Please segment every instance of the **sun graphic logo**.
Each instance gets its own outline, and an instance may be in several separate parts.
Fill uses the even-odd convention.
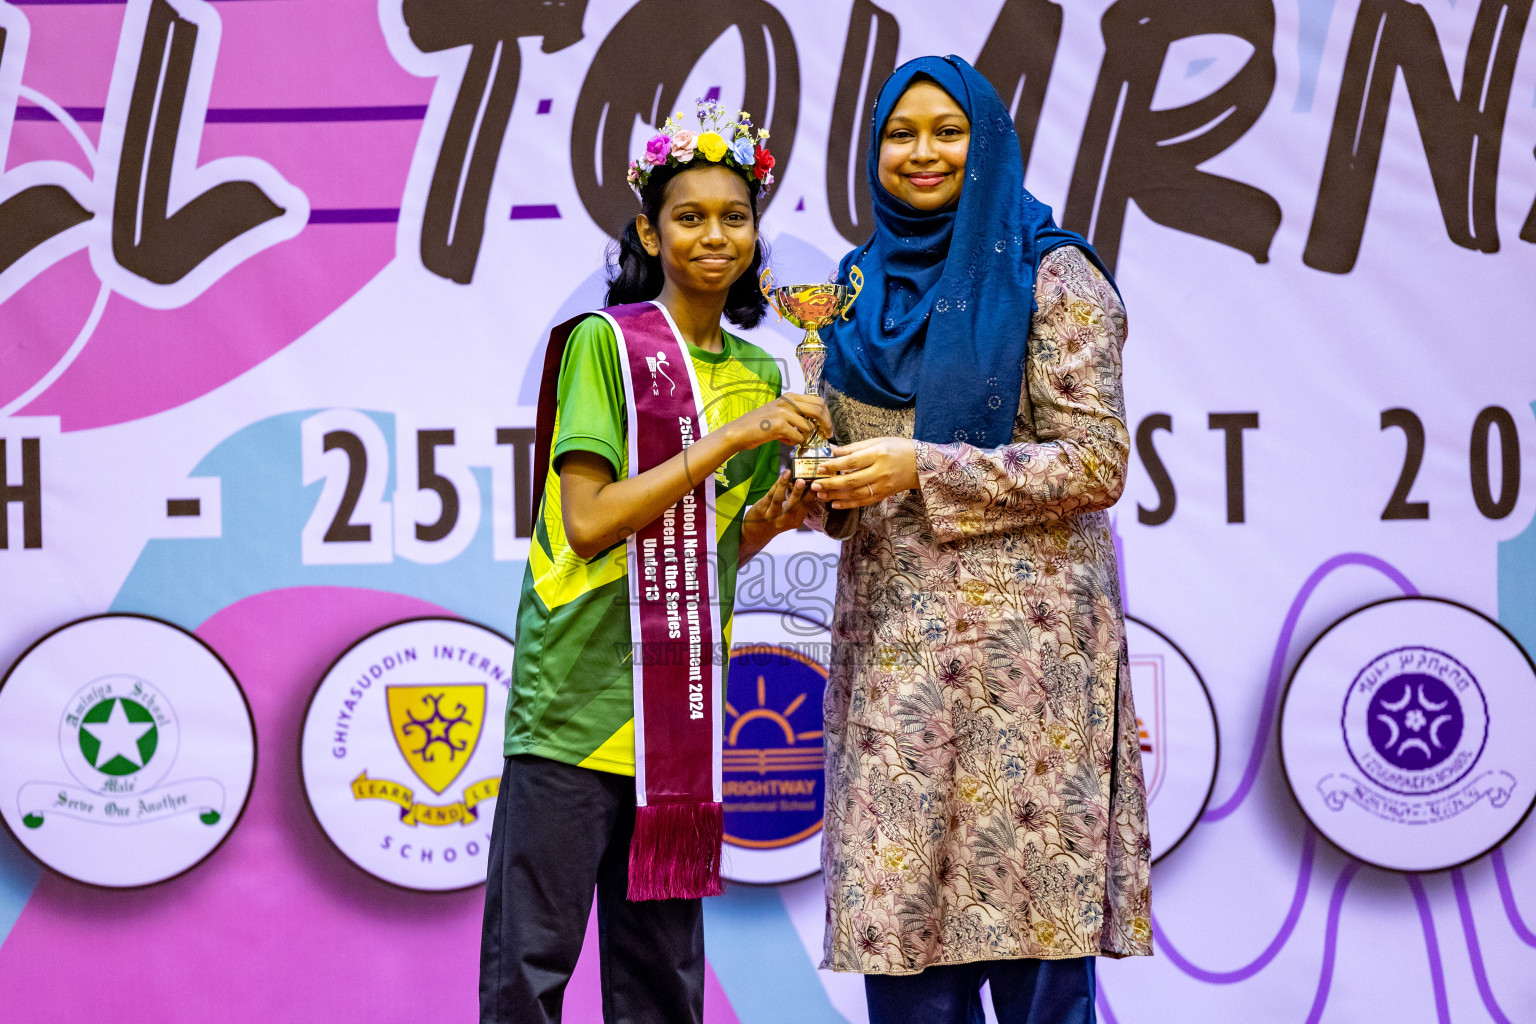
[[[787,881],[814,873],[819,868],[819,845],[824,813],[824,762],[822,704],[828,673],[814,645],[780,641],[740,644],[732,647],[724,711],[723,778],[725,860],[722,873],[731,880],[761,883]],[[736,629],[749,633],[762,633],[757,612],[737,615]]]
[[[499,724],[504,720],[513,664],[512,642],[491,629],[457,619],[421,618],[389,625],[356,641],[329,669],[312,695],[301,743],[301,768],[309,803],[328,838],[354,864],[384,881],[407,888],[435,891],[468,887],[484,881],[490,833],[503,762]]]
[[[1350,855],[1377,866],[1404,871],[1438,871],[1474,859],[1503,841],[1532,808],[1536,755],[1528,739],[1536,730],[1536,666],[1502,626],[1472,609],[1443,599],[1412,597],[1379,602],[1351,612],[1325,630],[1296,664],[1281,708],[1280,748],[1287,781],[1304,813],[1321,832]]]
[[[28,850],[53,869],[88,884],[121,887],[153,884],[193,867],[219,845],[244,807],[254,770],[254,728],[242,691],[218,656],[194,636],[166,622],[135,615],[105,615],[70,624],[43,638],[17,662],[0,687],[0,720],[15,728],[0,751],[0,792],[14,792],[14,806],[4,806],[6,822]]]

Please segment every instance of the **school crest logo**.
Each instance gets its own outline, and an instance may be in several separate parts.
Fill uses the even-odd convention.
[[[425,618],[396,623],[358,640],[327,672],[312,697],[305,721],[301,759],[306,792],[321,828],[340,851],[362,869],[394,885],[431,891],[469,887],[484,881],[491,823],[502,769],[502,729],[512,669],[512,644],[497,632],[459,619]]]
[[[739,612],[734,618],[723,737],[724,857],[722,875],[736,882],[777,883],[805,877],[819,871],[820,841],[824,812],[824,763],[822,703],[828,672],[824,662],[828,634],[823,626],[789,612]]]
[[[1536,725],[1536,672],[1520,646],[1495,623],[1469,608],[1438,599],[1405,598],[1367,606],[1334,623],[1314,644],[1295,669],[1282,712],[1281,739],[1288,780],[1303,810],[1325,835],[1355,857],[1390,869],[1421,871],[1449,867],[1482,855],[1515,828],[1532,806],[1536,764],[1528,739]]]
[[[196,637],[168,623],[133,615],[108,615],[82,620],[49,634],[23,655],[0,685],[0,717],[13,735],[0,755],[0,797],[6,823],[24,847],[58,872],[89,884],[116,887],[149,885],[188,870],[210,854],[230,831],[248,796],[254,767],[254,729],[242,691],[224,663]]]
[[[1143,773],[1147,791],[1149,825],[1154,861],[1166,855],[1193,829],[1207,805],[1214,783],[1219,754],[1219,737],[1214,708],[1202,678],[1184,652],[1165,635],[1142,620],[1127,615],[1126,622],[1130,670],[1139,731]]]

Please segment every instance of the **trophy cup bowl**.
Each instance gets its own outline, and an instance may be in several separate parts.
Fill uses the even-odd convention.
[[[782,318],[807,331],[795,351],[803,372],[807,395],[818,395],[827,349],[818,332],[841,317],[845,318],[862,287],[862,274],[857,266],[850,268],[850,284],[816,284],[773,286],[771,270],[765,268],[760,279],[760,289]],[[833,457],[829,439],[821,437],[818,430],[813,429],[812,434],[796,449],[793,460],[793,480],[812,480],[818,475],[821,463]]]

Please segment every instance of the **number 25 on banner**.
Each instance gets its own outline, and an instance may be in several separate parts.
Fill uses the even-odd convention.
[[[390,563],[396,556],[419,563],[440,564],[463,554],[479,530],[482,508],[481,488],[470,465],[491,464],[494,559],[518,558],[518,539],[528,537],[526,480],[512,481],[514,461],[526,472],[527,449],[531,447],[531,430],[506,428],[496,431],[497,446],[511,445],[513,458],[475,457],[469,444],[456,444],[458,432],[451,428],[413,429],[398,418],[348,409],[331,409],[309,416],[301,425],[302,484],[324,483],[300,539],[304,565]],[[387,493],[392,453],[384,429],[394,419],[395,487],[392,495]]]

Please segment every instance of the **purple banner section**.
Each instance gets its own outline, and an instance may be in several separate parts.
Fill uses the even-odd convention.
[[[390,105],[384,106],[211,108],[206,112],[205,123],[251,124],[394,121],[418,121],[424,119],[427,109],[425,105]],[[73,120],[83,123],[100,123],[104,117],[105,107],[64,107]],[[15,113],[17,121],[49,121],[54,116],[43,107],[19,104]]]
[[[705,473],[697,486],[655,521],[640,529],[630,542],[635,659],[637,768],[642,759],[645,803],[701,803],[713,800],[712,780],[714,703],[720,698],[712,681],[713,638],[709,610],[711,597],[707,499],[711,475]],[[610,310],[620,330],[632,393],[631,472],[635,476],[659,466],[686,449],[706,431],[688,371],[689,356],[664,313],[656,304],[644,303]]]
[[[561,215],[558,208],[555,204],[534,204],[530,205],[515,205],[511,208],[509,220],[537,219],[559,219]]]
[[[308,220],[309,224],[350,224],[373,223],[396,223],[399,218],[399,208],[341,208],[339,209],[312,209]]]

